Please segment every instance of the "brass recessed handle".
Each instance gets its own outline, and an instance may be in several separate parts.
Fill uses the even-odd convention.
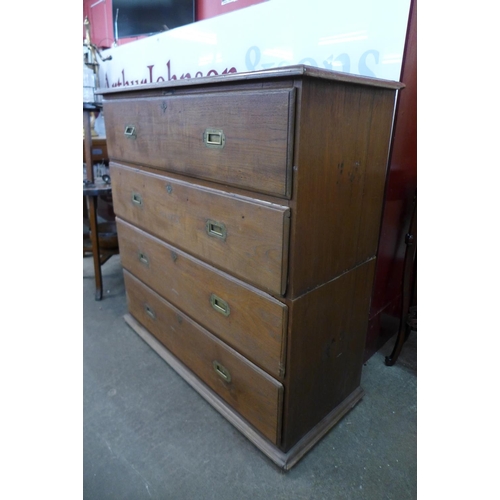
[[[139,261],[143,264],[147,266],[149,266],[149,260],[146,254],[142,252],[139,252],[138,255]]]
[[[226,382],[231,382],[231,375],[229,371],[219,362],[215,360],[214,362],[213,360],[213,366],[216,373]]]
[[[221,298],[216,295],[212,293],[210,297],[210,302],[213,308],[218,312],[222,314],[226,317],[230,315],[230,308],[227,302]]]
[[[131,138],[135,139],[137,137],[135,125],[126,125],[124,131],[124,136],[127,138]]]
[[[222,148],[225,146],[226,138],[224,133],[222,129],[217,129],[207,128],[203,135],[203,139],[204,143],[207,147],[216,148]]]
[[[134,192],[132,192],[132,203],[138,206],[142,206],[143,202],[142,200],[142,196],[138,193]]]
[[[225,224],[210,219],[206,221],[206,230],[208,235],[211,236],[226,240],[227,234],[227,230]]]
[[[153,309],[147,304],[145,304],[144,307],[145,311],[151,318],[155,320],[156,319],[156,315]]]

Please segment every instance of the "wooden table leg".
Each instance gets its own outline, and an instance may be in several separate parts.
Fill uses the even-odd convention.
[[[95,281],[96,287],[95,300],[101,300],[103,294],[102,285],[101,262],[98,236],[97,215],[97,196],[87,196],[91,236],[92,250],[94,265]],[[90,111],[84,109],[83,114],[84,144],[84,150],[87,173],[87,180],[94,182],[93,166],[91,150],[92,145]]]
[[[97,213],[97,196],[87,196],[89,213],[90,233],[94,266],[95,282],[96,287],[95,300],[100,301],[102,298],[103,293],[100,252],[98,234]]]

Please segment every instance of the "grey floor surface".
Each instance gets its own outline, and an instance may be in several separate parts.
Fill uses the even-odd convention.
[[[102,301],[94,301],[95,286],[92,257],[83,258],[83,292],[84,298],[83,337],[83,483],[85,499],[132,499],[244,500],[249,499],[331,499],[404,500],[417,498],[417,411],[416,334],[412,334],[397,364],[391,368],[384,365],[384,355],[390,353],[394,338],[364,365],[362,384],[366,394],[359,404],[288,473],[282,472],[193,390],[143,341],[125,324],[126,302],[119,256],[114,256],[103,267],[104,296]]]

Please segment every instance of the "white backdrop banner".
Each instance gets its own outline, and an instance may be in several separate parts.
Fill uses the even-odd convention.
[[[303,64],[355,74],[399,81],[411,0],[274,0],[269,1],[142,39],[103,51],[103,57],[111,55],[112,60],[100,63],[100,87],[109,88],[139,85],[178,79],[252,71],[298,64]]]

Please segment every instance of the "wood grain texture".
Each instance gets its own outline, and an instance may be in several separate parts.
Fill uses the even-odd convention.
[[[286,282],[288,233],[289,208],[280,205],[261,202],[194,185],[165,176],[148,173],[111,162],[110,168],[114,198],[114,210],[118,216],[211,264],[270,293],[283,294]],[[228,236],[224,239],[208,235],[206,226],[208,219],[224,224]],[[141,206],[132,202],[133,194],[139,195],[142,201]]]
[[[279,443],[281,426],[282,385],[194,322],[126,271],[124,271],[129,312],[170,351],[206,384],[245,418],[260,432],[273,443]],[[214,361],[223,367],[230,376],[230,381],[224,380],[214,368]]]
[[[251,419],[242,413],[250,411],[250,396],[221,403],[217,397],[206,397],[233,423],[276,463],[287,470],[302,456],[362,397],[360,382],[383,201],[392,119],[396,93],[401,84],[297,66],[268,72],[174,83],[106,93],[105,100],[111,112],[112,134],[123,134],[123,123],[138,115],[148,137],[139,143],[140,135],[126,143],[117,136],[107,140],[115,147],[111,171],[116,212],[119,217],[120,248],[127,277],[127,289],[137,296],[130,308],[148,330],[159,324],[156,312],[151,319],[144,308],[146,286],[150,285],[150,307],[176,311],[193,328],[244,359],[271,380],[271,389],[264,394],[265,402]],[[225,130],[226,123],[239,132],[219,150],[196,150],[206,127]],[[193,340],[186,352],[179,351],[179,358],[200,367],[208,360],[189,361],[191,356],[204,356],[205,341]],[[170,329],[176,325],[174,317],[161,319],[163,342],[170,342]],[[222,239],[206,234],[207,220],[228,230]],[[221,300],[226,317],[212,307],[207,297],[213,293]],[[221,123],[197,124],[197,116],[221,117]],[[138,261],[139,252],[148,255],[148,268]],[[200,383],[194,388],[206,395],[210,387]],[[142,202],[133,204],[131,199],[134,192]],[[262,118],[263,130],[255,134]],[[237,149],[228,148],[236,140]]]
[[[340,83],[335,85],[321,80],[304,80],[299,95],[299,105],[297,116],[294,168],[294,180],[291,223],[290,270],[288,297],[294,298],[328,281],[376,255],[382,208],[395,91]]]
[[[365,394],[361,387],[357,387],[351,394],[344,399],[336,406],[321,420],[313,427],[294,445],[285,453],[283,453],[283,470],[290,470],[302,458],[359,402]]]
[[[124,318],[126,322],[132,329],[139,336],[186,382],[230,423],[281,469],[288,471],[330,431],[362,398],[364,394],[362,388],[357,389],[336,407],[301,439],[286,453],[274,445],[251,425],[236,411],[213,391],[190,370],[182,363],[154,336],[130,314],[126,314]]]
[[[367,328],[369,304],[375,264],[374,258],[328,283],[289,303],[289,329],[287,362],[285,382],[284,431],[281,449],[287,451],[312,428],[316,425],[334,408],[360,386],[362,363]]]
[[[109,154],[110,158],[149,166],[284,197],[289,196],[290,186],[291,156],[289,152],[289,128],[293,124],[294,90],[275,90],[262,92],[248,91],[237,91],[204,95],[171,95],[104,103]],[[207,147],[203,140],[205,129],[218,129],[223,131],[225,138],[224,148]],[[128,138],[123,134],[126,125],[134,125],[136,138]]]
[[[287,324],[287,307],[276,299],[202,262],[117,218],[117,225],[122,265],[135,276],[205,328],[252,361],[275,377],[283,377],[285,362],[285,347]],[[223,299],[229,307],[229,316],[224,315],[211,305],[211,294]]]

